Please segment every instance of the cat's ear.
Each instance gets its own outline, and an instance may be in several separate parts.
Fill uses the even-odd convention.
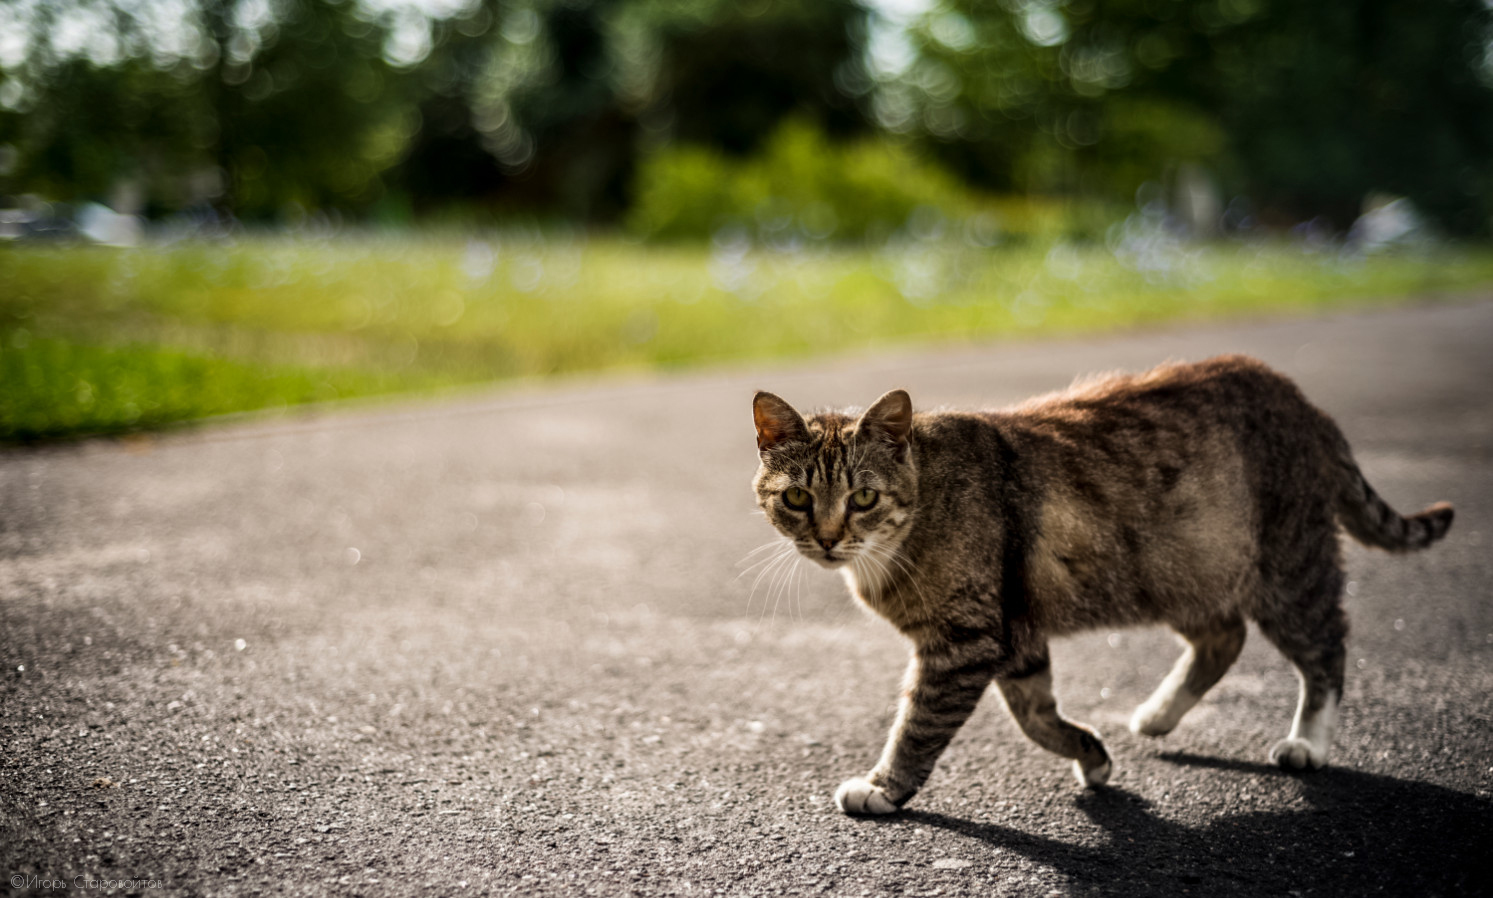
[[[809,438],[806,422],[794,408],[781,398],[769,392],[759,390],[754,397],[753,410],[759,451],[765,452],[787,442],[807,442]]]
[[[898,389],[887,392],[874,403],[861,417],[854,428],[856,436],[881,440],[893,446],[899,458],[905,453],[912,424],[912,408],[910,398],[906,391]]]

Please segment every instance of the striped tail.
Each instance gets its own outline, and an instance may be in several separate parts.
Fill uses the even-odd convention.
[[[1401,516],[1374,491],[1346,450],[1345,444],[1339,457],[1343,467],[1341,485],[1335,509],[1340,522],[1352,537],[1365,545],[1395,552],[1405,552],[1423,549],[1442,538],[1450,528],[1454,517],[1454,508],[1448,502],[1439,502],[1411,516]]]

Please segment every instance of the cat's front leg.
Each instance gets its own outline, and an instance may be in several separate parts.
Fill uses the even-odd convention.
[[[902,806],[919,790],[954,735],[969,717],[994,676],[994,654],[966,647],[935,652],[915,651],[908,667],[897,716],[879,763],[865,776],[847,780],[836,790],[835,799],[838,809],[849,814],[888,814]]]

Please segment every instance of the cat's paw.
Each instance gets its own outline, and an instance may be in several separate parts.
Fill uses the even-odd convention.
[[[1099,787],[1107,783],[1113,771],[1112,761],[1106,756],[1102,762],[1093,766],[1086,768],[1081,760],[1075,760],[1073,766],[1075,774],[1081,786],[1088,788]]]
[[[1072,728],[1072,732],[1077,736],[1077,756],[1072,767],[1081,786],[1090,788],[1102,786],[1106,784],[1113,770],[1112,760],[1099,734],[1091,729],[1082,726]]]
[[[859,815],[875,815],[888,814],[897,810],[897,806],[889,799],[884,791],[863,778],[856,777],[843,782],[838,788],[835,794],[835,803],[838,809],[846,814]]]
[[[1286,738],[1279,741],[1271,748],[1269,756],[1271,762],[1285,769],[1319,769],[1326,764],[1326,751],[1315,746],[1309,740],[1298,738]]]
[[[1136,709],[1129,722],[1129,728],[1132,733],[1152,737],[1165,736],[1175,728],[1181,716],[1173,714],[1168,706],[1161,702],[1148,701]]]

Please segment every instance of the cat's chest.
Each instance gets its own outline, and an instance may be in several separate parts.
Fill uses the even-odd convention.
[[[864,606],[890,622],[905,634],[909,634],[925,625],[929,610],[926,601],[926,589],[915,580],[907,576],[896,576],[886,567],[872,563],[852,564],[842,569],[842,576],[852,596]]]
[[[875,610],[877,602],[887,585],[886,576],[869,564],[853,563],[841,569],[842,577],[852,597]]]

